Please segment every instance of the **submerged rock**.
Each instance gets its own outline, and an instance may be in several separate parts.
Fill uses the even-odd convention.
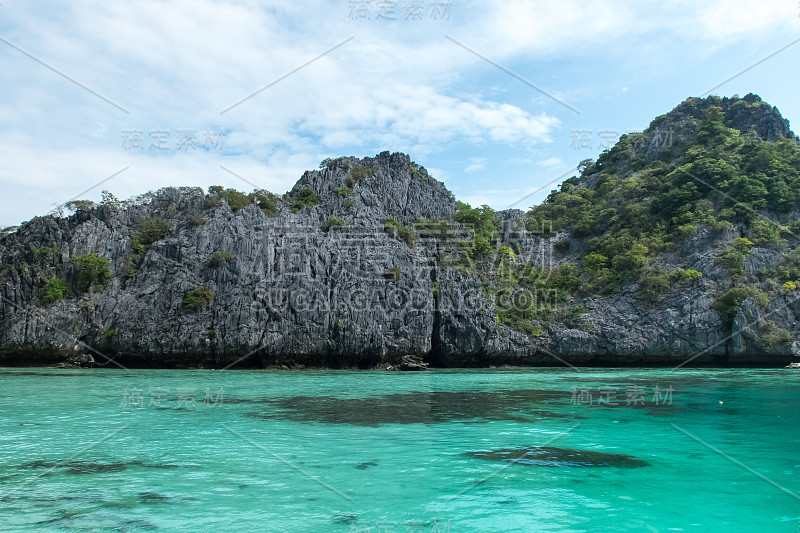
[[[145,505],[170,503],[171,499],[167,496],[158,493],[152,492],[142,492],[138,494],[140,502]]]
[[[505,462],[537,467],[565,467],[569,468],[602,467],[634,468],[638,467],[649,466],[647,462],[626,454],[551,447],[531,447],[529,448],[510,448],[487,451],[468,452],[464,455],[481,459]]]
[[[106,463],[86,461],[52,462],[38,460],[22,465],[21,468],[25,468],[55,470],[60,470],[67,473],[79,475],[84,474],[97,474],[119,472],[126,470],[129,465],[124,463],[114,462],[116,463]]]
[[[582,418],[571,414],[553,412],[540,408],[550,402],[556,404],[569,398],[570,393],[566,391],[523,389],[519,390],[476,391],[450,391],[414,392],[357,398],[342,398],[327,396],[296,396],[272,399],[267,399],[261,402],[273,408],[259,412],[251,412],[246,415],[253,418],[290,420],[362,426],[378,426],[386,424],[433,424],[445,422],[485,422],[496,420],[531,423],[543,418]]]
[[[335,524],[353,524],[357,523],[358,519],[356,515],[342,513],[338,513],[331,517],[331,522]]]
[[[189,468],[196,467],[193,465],[185,465],[153,463],[146,463],[141,461],[119,462],[105,462],[81,460],[61,462],[38,460],[21,465],[20,468],[29,469],[46,469],[49,471],[80,475],[85,474],[98,474],[120,472],[132,468],[143,468],[166,469]]]

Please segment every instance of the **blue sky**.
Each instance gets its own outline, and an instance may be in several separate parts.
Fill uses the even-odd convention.
[[[343,155],[370,156],[385,150],[407,152],[465,201],[502,209],[511,205],[524,208],[539,202],[581,159],[596,158],[604,138],[644,129],[651,119],[691,96],[757,93],[791,120],[800,120],[799,82],[800,40],[800,4],[796,0],[635,2],[566,0],[558,2],[518,1],[475,2],[459,0],[217,2],[204,0],[106,2],[83,0],[67,2],[3,0],[0,9],[0,226],[16,225],[75,197],[98,200],[104,188],[123,198],[170,185],[222,185],[250,191],[253,184],[280,193],[289,190],[305,169],[315,169],[323,158]],[[576,132],[583,132],[583,148],[574,143]]]

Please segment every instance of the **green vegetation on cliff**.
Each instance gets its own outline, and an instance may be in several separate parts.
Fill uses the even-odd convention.
[[[238,211],[254,203],[259,207],[266,216],[270,217],[274,217],[278,216],[278,203],[279,199],[277,195],[263,189],[256,189],[251,193],[247,194],[231,188],[225,188],[216,185],[208,187],[208,192],[210,196],[210,205],[215,208],[222,198],[226,201],[233,211]]]
[[[800,225],[796,215],[800,207],[800,148],[796,139],[787,135],[765,140],[755,133],[756,124],[736,123],[736,117],[757,115],[770,108],[751,94],[745,99],[690,99],[667,115],[655,119],[646,132],[624,135],[614,147],[601,153],[597,161],[582,161],[580,175],[566,180],[541,203],[525,214],[525,228],[546,238],[560,235],[553,248],[568,260],[548,266],[519,259],[511,248],[497,238],[498,220],[488,206],[474,208],[460,202],[453,218],[474,228],[473,258],[494,256],[492,278],[486,283],[497,304],[498,322],[528,334],[570,314],[566,306],[546,303],[614,294],[634,283],[643,302],[657,302],[672,290],[697,285],[703,277],[700,271],[673,263],[701,228],[716,248],[711,251],[713,264],[727,269],[730,291],[710,294],[728,327],[741,302],[751,297],[762,307],[782,291],[789,292],[800,283],[800,250],[796,249]],[[745,271],[745,263],[754,248],[763,248],[784,255],[777,265],[755,276]],[[574,242],[578,253],[568,253]]]
[[[500,226],[493,209],[487,205],[482,205],[481,207],[473,208],[468,204],[460,201],[456,203],[457,211],[453,217],[455,221],[465,225],[469,231],[473,234],[473,238],[469,243],[468,247],[470,256],[474,258],[491,254],[496,250],[496,242]]]
[[[42,292],[42,302],[45,304],[50,304],[62,300],[68,293],[68,287],[63,281],[57,278],[48,278],[45,280],[46,284]]]
[[[187,310],[195,312],[200,311],[206,308],[212,300],[213,294],[211,290],[202,286],[198,286],[190,292],[186,293],[182,300],[182,306]]]
[[[386,218],[384,224],[384,231],[405,242],[410,247],[414,247],[417,237],[413,230],[410,228],[406,227],[396,220],[391,218]]]
[[[112,277],[110,261],[106,258],[100,257],[94,253],[80,256],[73,256],[71,259],[74,263],[77,269],[78,275],[78,286],[81,291],[87,291],[94,288],[95,289],[101,290],[108,284]]]
[[[319,194],[315,193],[312,189],[302,189],[294,198],[292,202],[292,211],[297,212],[302,209],[308,207],[312,207],[321,203],[322,200]]]
[[[682,117],[697,126],[696,136],[685,132],[669,149],[654,154],[636,148],[636,141],[655,135],[655,125],[644,133],[623,136],[613,148],[602,153],[596,163],[585,162],[581,176],[568,179],[541,204],[527,214],[529,227],[536,227],[545,222],[552,223],[554,231],[570,231],[571,237],[588,239],[588,249],[578,269],[586,280],[577,290],[587,293],[605,294],[619,291],[624,283],[631,281],[666,290],[669,273],[655,266],[663,252],[675,251],[702,226],[718,234],[736,229],[743,234],[717,256],[717,263],[727,268],[735,281],[743,276],[745,259],[753,246],[781,249],[787,242],[781,235],[795,233],[780,221],[796,207],[800,198],[800,146],[788,137],[770,143],[729,126],[720,105],[709,105],[698,118]],[[748,103],[741,99],[734,105],[758,107],[762,102]]]

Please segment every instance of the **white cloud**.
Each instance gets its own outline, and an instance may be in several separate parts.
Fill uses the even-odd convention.
[[[485,158],[470,157],[468,160],[470,163],[464,170],[464,172],[475,172],[484,169],[487,159]]]
[[[127,109],[129,115],[0,42],[0,141],[0,180],[6,193],[0,201],[0,226],[27,218],[58,199],[129,164],[132,168],[108,185],[119,197],[170,184],[208,184],[231,178],[219,169],[219,162],[276,191],[286,190],[306,170],[328,155],[370,155],[388,149],[435,161],[435,154],[456,146],[467,149],[480,145],[482,153],[510,146],[524,150],[551,143],[566,110],[444,37],[448,35],[568,101],[594,90],[591,84],[579,86],[537,67],[550,60],[584,58],[607,61],[629,56],[681,50],[681,43],[706,52],[739,38],[759,39],[779,28],[799,28],[795,4],[781,0],[763,0],[756,9],[743,0],[696,2],[605,2],[516,0],[491,3],[463,0],[452,4],[450,21],[353,21],[346,2],[276,0],[272,2],[196,0],[58,3],[45,0],[35,3],[14,2],[2,5],[5,37],[65,74]],[[224,154],[198,154],[190,159],[177,153],[133,155],[119,148],[123,128],[153,129],[222,128],[227,131]],[[286,75],[351,36],[355,38],[225,113],[221,110]],[[513,97],[519,88],[532,91],[535,99]],[[558,166],[560,160],[553,155],[538,164]],[[437,172],[442,179],[458,169],[450,167]],[[494,193],[485,191],[472,196],[490,199]],[[532,164],[523,156],[512,164]],[[26,204],[18,191],[33,199]]]
[[[260,160],[250,156],[226,157],[218,152],[195,151],[191,152],[171,152],[156,157],[148,150],[138,152],[112,148],[65,149],[33,146],[0,136],[0,143],[14,151],[16,157],[0,159],[0,187],[9,201],[4,203],[5,226],[51,211],[53,204],[61,204],[76,197],[98,201],[102,190],[109,190],[122,199],[166,186],[198,186],[204,188],[216,184],[248,191],[254,188],[263,188],[280,193],[289,190],[300,176],[298,169],[316,168],[319,161],[315,154],[277,151]],[[235,176],[223,169],[220,164],[242,178]],[[26,202],[9,200],[25,198]]]
[[[769,30],[781,26],[798,27],[798,4],[781,0],[764,0],[758,2],[757,7],[750,0],[729,0],[698,3],[690,0],[684,0],[674,3],[671,13],[685,9],[692,13],[693,17],[685,17],[679,25],[678,20],[671,25],[673,29],[686,35],[700,36],[704,41],[719,42],[745,34],[769,34]]]
[[[550,158],[536,162],[537,165],[543,167],[548,168],[552,168],[563,167],[567,164],[560,158],[558,157],[550,157]]]
[[[480,26],[484,31],[471,33],[471,42],[477,46],[479,42],[483,52],[504,56],[534,53],[552,55],[568,52],[588,56],[622,52],[628,54],[637,51],[633,41],[638,36],[653,34],[657,40],[670,34],[715,48],[743,36],[766,36],[772,28],[800,28],[797,13],[797,4],[783,0],[764,0],[755,9],[749,0],[714,0],[698,3],[693,0],[675,0],[668,2],[649,0],[634,3],[623,0],[606,0],[602,2],[585,2],[581,0],[563,0],[556,3],[543,0],[507,0],[502,2],[470,7],[478,10],[473,27]],[[674,41],[671,46],[680,45]]]

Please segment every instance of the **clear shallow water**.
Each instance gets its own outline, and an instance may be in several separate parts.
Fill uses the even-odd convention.
[[[800,531],[800,495],[800,482],[800,373],[783,370],[733,370],[527,369],[440,371],[417,373],[322,371],[301,372],[149,370],[125,371],[0,369],[0,531],[220,531],[361,532],[654,531]],[[540,467],[490,460],[467,453],[523,449],[532,445],[629,454],[648,466]]]

